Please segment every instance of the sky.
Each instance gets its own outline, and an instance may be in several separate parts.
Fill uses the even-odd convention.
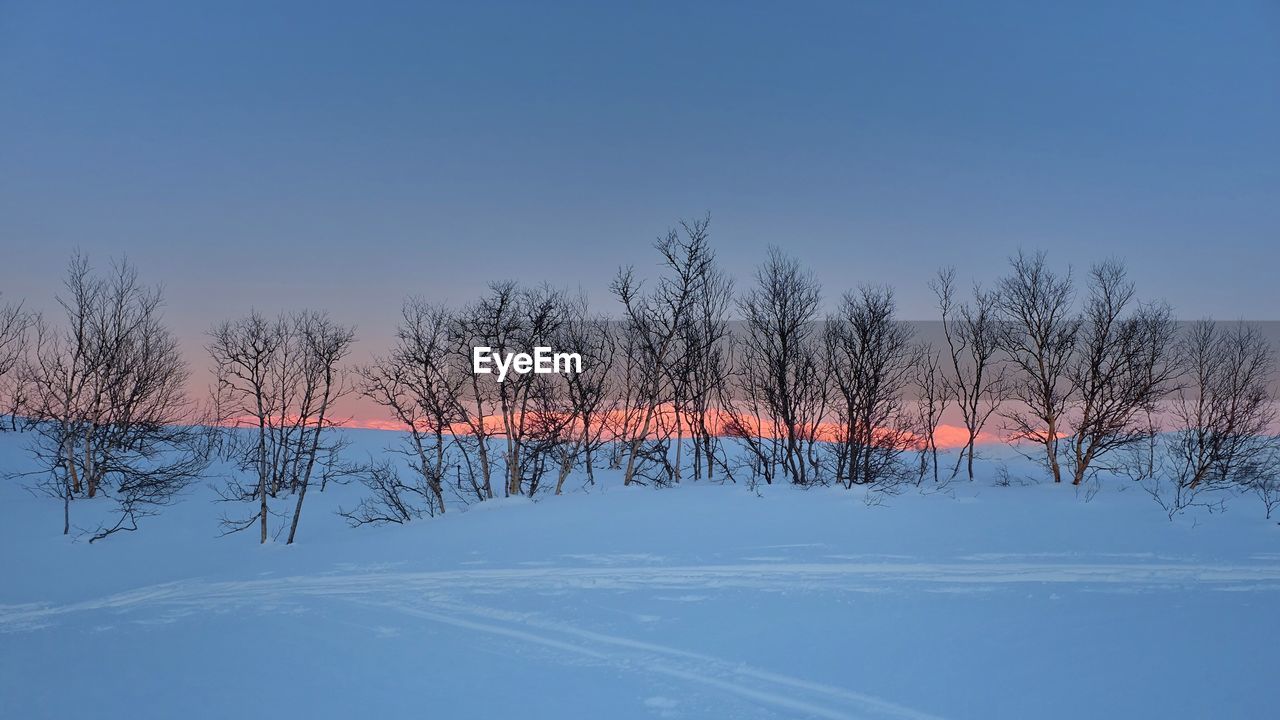
[[[941,265],[955,265],[962,279],[990,282],[1017,248],[1048,250],[1053,263],[1081,268],[1106,256],[1128,260],[1142,296],[1168,299],[1179,317],[1280,319],[1280,2],[1249,2],[449,2],[0,2],[0,293],[38,309],[50,307],[66,258],[78,247],[100,263],[124,255],[166,289],[167,317],[194,359],[212,323],[248,312],[317,308],[359,328],[358,360],[384,348],[405,296],[462,304],[503,278],[583,290],[599,310],[613,311],[608,282],[621,264],[654,272],[653,239],[681,218],[711,214],[713,239],[727,271],[743,286],[772,243],[812,267],[830,299],[865,282],[892,285],[906,320],[934,317],[927,279]]]

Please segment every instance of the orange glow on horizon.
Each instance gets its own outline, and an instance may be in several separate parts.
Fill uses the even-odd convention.
[[[940,450],[952,450],[964,447],[968,438],[968,431],[962,426],[940,423],[934,434],[935,443]],[[335,423],[344,428],[399,432],[406,432],[405,424],[393,420],[366,418],[349,418]],[[632,426],[636,425],[639,411],[626,411],[617,410],[606,413],[602,419],[605,426],[604,433],[607,438],[611,429],[624,426],[629,419]],[[738,433],[728,431],[729,426],[736,424],[727,412],[714,412],[711,417],[709,430],[718,437],[732,437]],[[676,419],[674,410],[668,406],[655,411],[654,423],[666,429],[674,428]],[[483,420],[483,428],[493,436],[501,436],[504,430],[501,415],[488,415]],[[820,441],[831,442],[837,437],[837,427],[834,423],[824,422],[818,425],[815,434]],[[769,422],[755,418],[750,422],[744,421],[747,430],[757,437],[768,437],[771,433],[767,431]],[[977,436],[976,444],[991,444],[1004,442],[1008,439],[989,431],[983,431]],[[456,423],[444,433],[462,435],[471,434],[471,427],[465,423]],[[239,418],[224,424],[242,427],[256,425],[256,420],[249,418]],[[686,417],[683,424],[685,437],[689,437],[690,424]],[[906,434],[908,438],[914,440],[914,435]]]

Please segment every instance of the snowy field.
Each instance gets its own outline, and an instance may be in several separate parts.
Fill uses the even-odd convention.
[[[92,546],[62,537],[60,503],[31,495],[9,479],[0,488],[0,717],[8,718],[889,718],[1280,717],[1280,529],[1251,497],[1234,498],[1224,513],[1187,515],[1172,522],[1142,491],[1109,482],[1088,503],[1069,487],[1046,484],[995,486],[997,460],[1024,471],[1007,448],[987,448],[983,481],[954,483],[947,493],[909,491],[873,504],[858,490],[687,486],[669,490],[621,487],[608,475],[600,486],[533,501],[499,500],[405,526],[351,529],[332,510],[353,505],[362,488],[352,485],[309,495],[297,544],[259,546],[252,532],[219,539],[212,491],[201,486],[135,533],[120,534]],[[24,468],[20,437],[0,434],[0,472]],[[358,447],[373,450],[396,440],[390,433],[354,432]],[[90,504],[78,501],[72,519],[89,523]]]

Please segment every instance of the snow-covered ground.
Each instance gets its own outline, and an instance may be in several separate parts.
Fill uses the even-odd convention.
[[[61,506],[7,481],[0,484],[0,718],[434,717],[439,718],[888,718],[1275,717],[1280,715],[1280,529],[1251,497],[1232,500],[1224,513],[1187,515],[1172,522],[1141,490],[1107,482],[1092,501],[1050,484],[996,487],[994,459],[982,462],[985,480],[955,483],[947,493],[909,491],[875,504],[858,490],[693,485],[667,490],[617,487],[616,477],[558,498],[496,501],[402,527],[349,529],[332,509],[353,504],[361,487],[337,487],[309,496],[297,545],[260,547],[251,533],[219,538],[212,492],[201,487],[140,529],[91,545],[61,537]],[[0,471],[22,469],[21,437],[0,434]],[[354,433],[359,446],[375,451],[395,436],[370,431]],[[986,450],[1021,471],[1006,447]]]

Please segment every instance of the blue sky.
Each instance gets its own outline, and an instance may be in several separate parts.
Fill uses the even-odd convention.
[[[712,213],[714,238],[727,267],[743,284],[769,244],[779,244],[812,266],[832,297],[865,281],[893,284],[906,319],[933,317],[926,279],[938,265],[956,264],[962,277],[989,280],[1015,248],[1047,248],[1055,261],[1080,266],[1109,255],[1129,259],[1143,296],[1168,298],[1181,316],[1277,318],[1280,223],[1280,4],[1273,2],[476,3],[0,2],[0,291],[43,307],[72,247],[101,259],[124,253],[168,290],[168,315],[193,344],[213,321],[249,309],[326,308],[378,345],[407,294],[463,303],[500,277],[581,288],[608,310],[607,282],[619,264],[653,265],[649,242],[678,218]]]

